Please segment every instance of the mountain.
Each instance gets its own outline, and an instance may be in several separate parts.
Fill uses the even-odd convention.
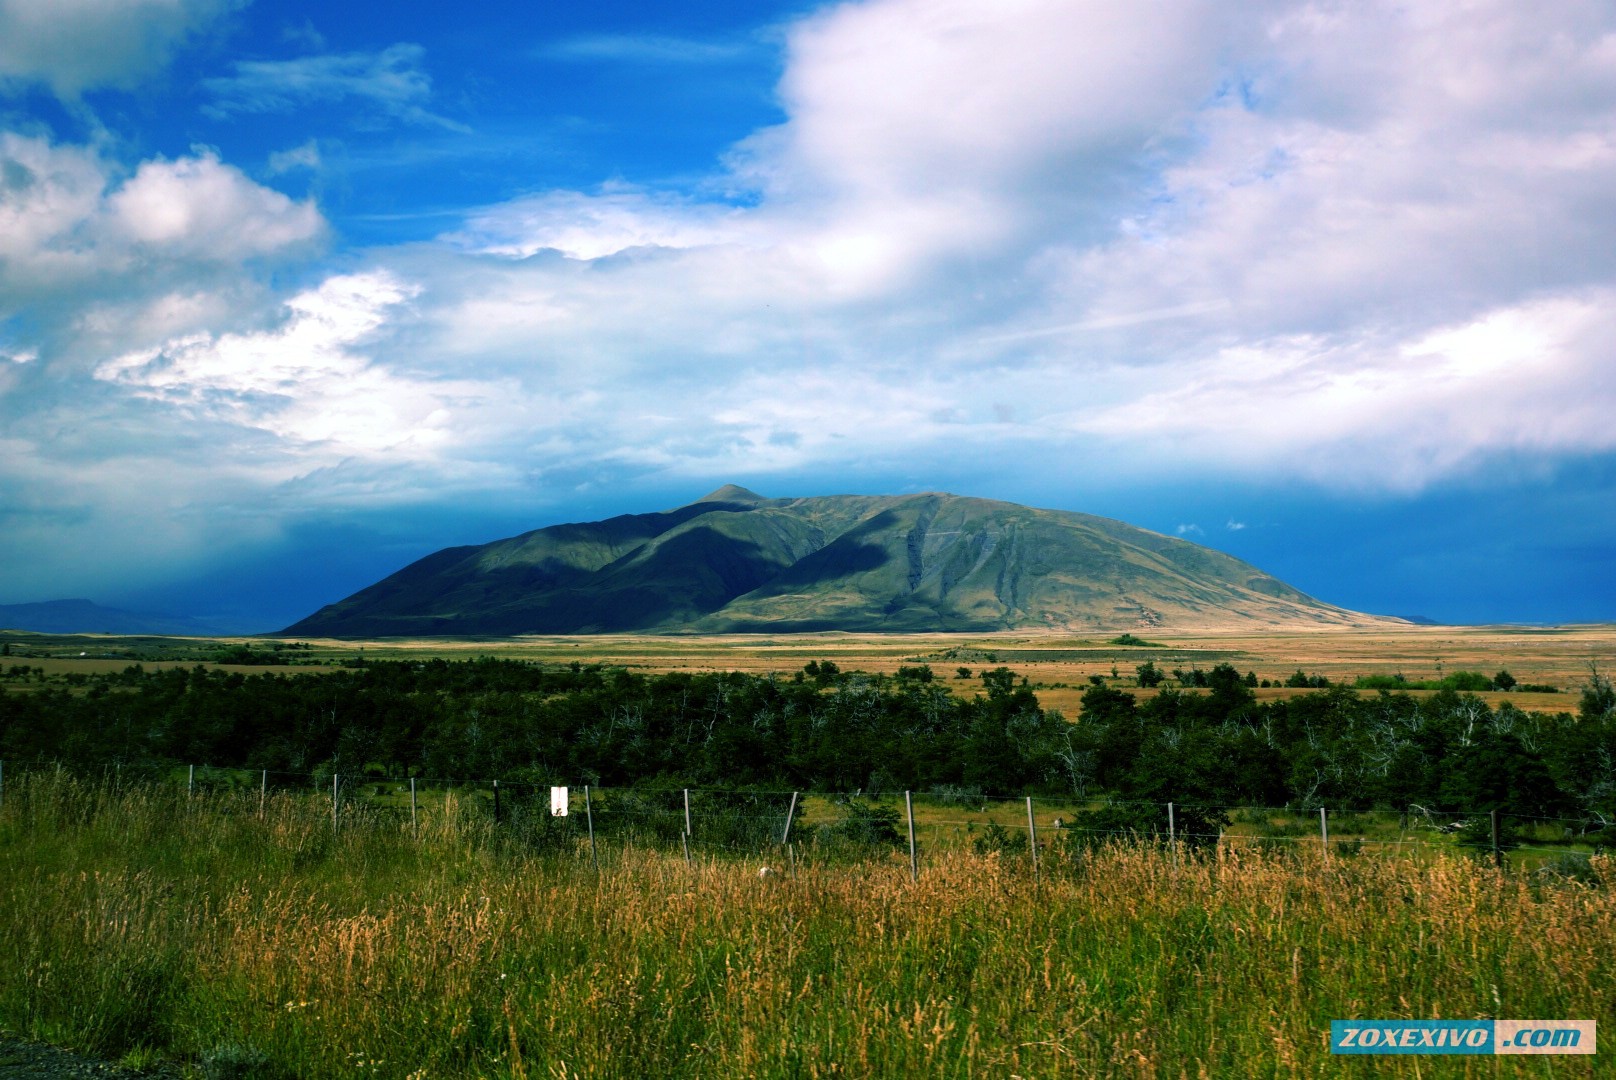
[[[548,527],[488,544],[444,549],[282,631],[284,635],[328,637],[455,636],[624,632],[986,631],[1031,628],[1089,631],[1161,626],[1252,626],[1351,625],[1389,621],[1325,604],[1228,555],[1110,519],[946,494],[769,499],[730,484],[689,505],[663,512]]]
[[[186,617],[132,612],[102,606],[85,599],[60,600],[0,606],[0,628],[55,634],[87,633],[190,636],[215,634],[217,629],[199,620]]]

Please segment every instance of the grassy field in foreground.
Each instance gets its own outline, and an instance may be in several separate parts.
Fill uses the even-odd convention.
[[[305,796],[272,796],[262,819],[235,797],[108,789],[46,774],[8,784],[0,821],[0,1029],[136,1063],[169,1058],[216,1077],[1302,1076],[1595,1075],[1602,1059],[1330,1058],[1325,1040],[1331,1018],[1466,1017],[1609,1019],[1616,1013],[1616,899],[1611,888],[1534,880],[1454,856],[1432,862],[1253,852],[1203,862],[1139,848],[1048,859],[1038,879],[1023,861],[950,852],[929,859],[917,885],[900,858],[828,865],[804,858],[795,874],[759,879],[754,862],[685,862],[653,851],[613,851],[598,875],[578,855],[523,852],[479,815],[440,814],[417,838],[391,820],[357,815],[333,836],[328,808]],[[1594,868],[1609,884],[1616,868],[1599,858]]]

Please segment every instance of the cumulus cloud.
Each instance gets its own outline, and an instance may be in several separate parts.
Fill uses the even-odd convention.
[[[444,269],[422,315],[428,338],[464,361],[587,355],[613,405],[644,396],[670,415],[712,417],[695,377],[720,381],[743,403],[729,413],[765,462],[847,461],[876,446],[930,455],[938,445],[1090,444],[1154,469],[1165,461],[1408,491],[1516,452],[1552,455],[1609,449],[1609,436],[1589,417],[1616,404],[1599,312],[1616,286],[1616,250],[1602,241],[1616,217],[1616,16],[1595,2],[1528,11],[1511,4],[1215,5],[1183,0],[1144,7],[1046,1],[877,0],[828,8],[790,28],[780,96],[789,120],[740,143],[711,189],[742,197],[701,202],[628,190],[542,193],[476,212],[449,240],[462,250],[526,260],[521,265]],[[913,423],[852,425],[843,441],[802,436],[784,453],[768,434],[816,429],[757,387],[786,387],[807,413],[822,406],[815,384],[859,387],[859,399]]]
[[[397,43],[378,52],[327,54],[275,61],[234,61],[234,75],[205,79],[202,86],[213,96],[203,112],[221,119],[242,114],[287,113],[315,104],[344,103],[368,108],[385,117],[467,131],[466,126],[426,110],[425,103],[431,99],[431,79],[422,67],[425,51],[419,44]]]
[[[0,79],[44,82],[63,98],[73,98],[85,90],[104,85],[127,86],[159,69],[183,42],[222,15],[240,7],[245,0],[0,0]]]
[[[194,334],[171,340],[158,347],[111,358],[95,371],[96,378],[128,387],[141,396],[180,407],[188,414],[262,430],[278,437],[289,450],[316,450],[321,460],[384,454],[395,460],[433,454],[453,439],[456,421],[494,396],[495,388],[462,380],[408,378],[374,362],[363,346],[417,291],[386,274],[338,275],[288,300],[281,324],[259,333]]]
[[[54,313],[41,333],[7,331],[5,350],[41,358],[4,369],[29,375],[66,353],[84,358],[98,427],[235,480],[267,502],[332,503],[465,485],[523,494],[565,481],[769,472],[830,475],[904,462],[929,475],[1022,471],[1027,461],[1056,461],[1071,476],[1235,474],[1406,492],[1512,457],[1553,458],[1616,449],[1608,420],[1616,406],[1616,247],[1616,14],[1593,0],[1529,9],[1502,0],[1334,5],[1176,1],[1132,5],[1066,0],[868,0],[829,7],[785,29],[784,122],[745,139],[700,183],[610,182],[475,208],[438,241],[347,254],[341,270],[316,262],[281,292],[248,264],[314,249],[326,231],[316,208],[256,184],[209,152],[117,171],[91,150],[7,135],[0,149],[0,319],[26,301]],[[420,49],[240,64],[207,87],[215,114],[238,116],[343,100],[384,118],[435,122]],[[272,172],[314,163],[313,145],[274,158]],[[71,452],[61,435],[37,435],[35,456]]]
[[[326,235],[326,221],[311,201],[295,201],[253,181],[206,149],[176,160],[153,159],[140,165],[131,176],[120,178],[118,167],[90,148],[56,144],[47,139],[0,131],[0,318],[28,310],[39,333],[53,325],[66,334],[91,329],[108,306],[168,295],[188,282],[205,282],[215,292],[227,287],[220,268],[246,260],[302,254],[316,250]]]

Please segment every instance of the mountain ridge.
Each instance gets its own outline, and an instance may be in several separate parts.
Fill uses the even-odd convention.
[[[1345,625],[1399,622],[1326,604],[1231,556],[1112,519],[939,492],[894,496],[765,497],[737,485],[725,485],[694,502],[666,511],[550,526],[486,544],[444,548],[288,627],[283,634],[337,637],[494,636],[612,632],[711,633],[847,630],[864,632],[985,631],[1038,628],[1083,631],[1183,625]]]

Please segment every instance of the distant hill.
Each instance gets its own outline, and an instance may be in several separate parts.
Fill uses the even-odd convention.
[[[193,636],[218,633],[217,629],[199,620],[178,616],[131,612],[102,606],[85,599],[61,600],[0,606],[0,628],[54,634],[98,633],[113,634],[143,634]]]
[[[334,637],[451,636],[626,632],[986,631],[1031,628],[1092,631],[1175,625],[1299,626],[1394,622],[1324,604],[1243,562],[1210,549],[1101,517],[942,494],[769,499],[731,484],[677,510],[548,527],[489,544],[441,550],[287,628],[285,635]]]

